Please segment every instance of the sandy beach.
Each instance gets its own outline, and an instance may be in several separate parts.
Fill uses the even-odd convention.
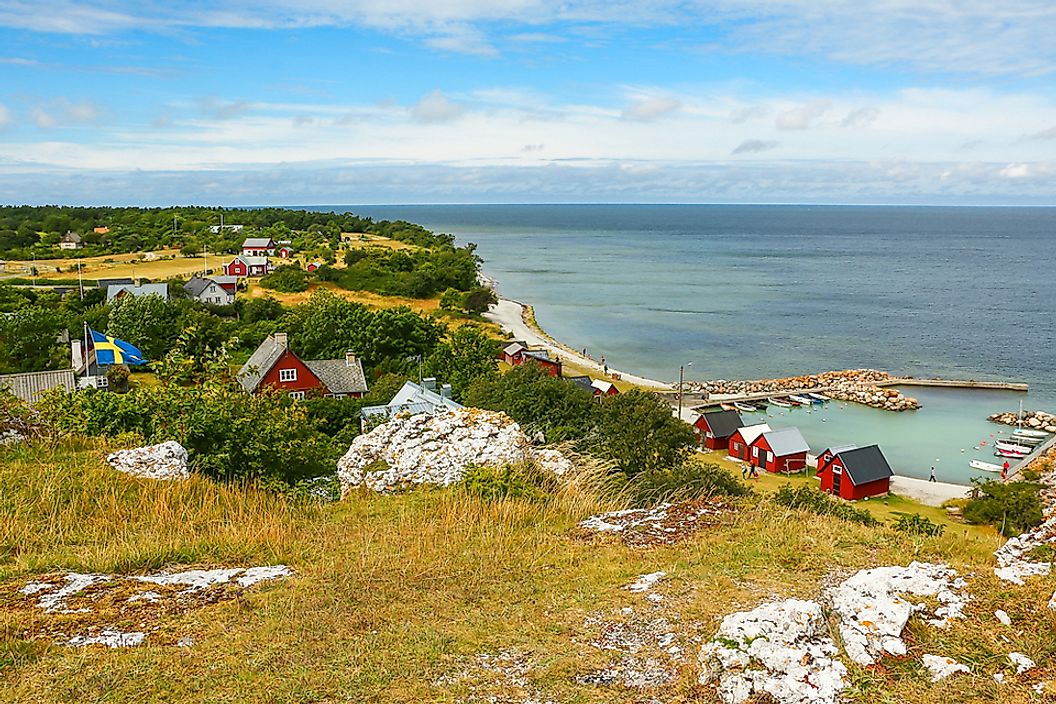
[[[947,500],[966,497],[971,490],[970,486],[939,482],[932,482],[925,480],[896,475],[892,477],[890,487],[891,493],[911,499],[930,506],[939,506]]]
[[[500,297],[498,303],[488,312],[484,314],[486,318],[498,324],[515,339],[525,341],[530,347],[543,348],[560,358],[597,372],[599,377],[606,378],[602,364],[545,335],[540,333],[524,322],[523,315],[524,305],[518,302]],[[671,384],[625,372],[609,366],[607,372],[619,374],[622,380],[642,387],[657,390],[672,391]]]

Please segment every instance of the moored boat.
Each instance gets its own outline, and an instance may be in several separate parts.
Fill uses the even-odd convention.
[[[774,397],[768,399],[769,403],[776,406],[784,408],[792,408],[793,404],[783,399],[779,398],[772,398]]]
[[[1043,443],[1043,439],[1013,434],[1010,438],[1010,442],[1021,445],[1030,447],[1034,447]]]
[[[1006,449],[997,448],[994,453],[995,456],[1017,459],[1024,459],[1030,452],[1023,452]]]
[[[1033,450],[1029,445],[1002,440],[995,440],[994,445],[998,449],[1028,454]]]
[[[1049,437],[1050,433],[1043,431],[1026,428],[1019,428],[1012,432],[1013,437],[1034,438],[1044,440]]]
[[[743,402],[734,402],[733,405],[736,410],[743,412],[756,412],[760,410],[757,406],[751,403]]]
[[[732,404],[725,403],[721,403],[720,406],[721,410],[730,411],[736,410],[735,406]]]
[[[821,393],[811,392],[806,395],[814,400],[822,403],[832,400],[829,397]]]
[[[802,405],[810,405],[813,403],[812,399],[803,396],[797,395],[789,395],[789,400],[795,403]]]
[[[971,460],[969,466],[976,469],[984,471],[997,473],[1002,471],[1002,466],[995,464],[986,462],[979,460]]]

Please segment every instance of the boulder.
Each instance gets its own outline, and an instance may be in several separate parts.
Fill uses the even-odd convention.
[[[114,469],[136,477],[160,480],[185,480],[190,476],[187,450],[175,441],[168,441],[160,444],[113,452],[107,457],[107,461]]]

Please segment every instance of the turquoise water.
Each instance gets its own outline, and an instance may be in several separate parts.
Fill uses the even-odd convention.
[[[763,378],[847,368],[875,367],[906,375],[1026,381],[1032,386],[1029,394],[911,389],[926,407],[915,413],[892,414],[851,406],[819,416],[796,411],[792,417],[815,448],[835,442],[880,443],[900,473],[924,478],[933,463],[941,480],[966,482],[975,472],[967,468],[967,457],[979,439],[998,429],[984,421],[988,414],[1025,407],[1056,410],[1056,327],[1052,310],[1056,300],[1056,208],[611,205],[472,206],[357,206],[348,209],[378,218],[407,219],[477,244],[485,269],[506,296],[534,304],[539,323],[558,339],[606,360],[614,367],[669,381],[677,379],[679,364],[692,361],[691,378]]]

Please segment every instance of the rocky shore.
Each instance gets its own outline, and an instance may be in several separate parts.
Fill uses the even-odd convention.
[[[1024,427],[1032,429],[1056,433],[1056,414],[1037,410],[1023,412],[1022,423]],[[1020,424],[1019,412],[1005,412],[991,415],[987,419],[988,421],[1015,427]]]
[[[872,369],[858,369],[825,372],[819,374],[795,376],[776,379],[750,380],[720,380],[701,382],[687,382],[687,388],[713,395],[747,395],[769,393],[780,395],[812,390],[823,390],[825,394],[834,399],[856,403],[884,410],[897,411],[915,410],[921,407],[916,399],[906,396],[896,389],[880,386],[895,380],[888,372]]]

